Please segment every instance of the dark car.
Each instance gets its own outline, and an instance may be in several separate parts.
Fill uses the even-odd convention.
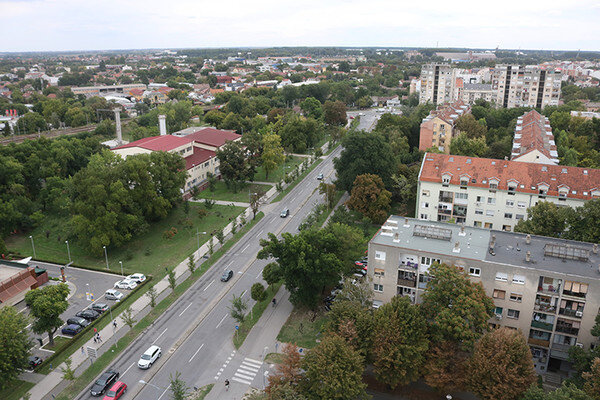
[[[105,393],[107,389],[111,387],[118,379],[121,373],[115,371],[109,370],[102,374],[96,381],[93,385],[90,390],[90,394],[93,396],[100,396]]]
[[[88,326],[90,323],[91,322],[86,319],[81,317],[72,317],[66,320],[67,324],[76,324],[81,326],[84,327]]]
[[[30,356],[28,359],[28,361],[29,367],[33,369],[34,368],[41,364],[42,364],[43,360],[39,357],[35,356]]]
[[[231,270],[227,270],[222,274],[221,279],[222,282],[226,282],[230,280],[233,276],[233,271]]]
[[[74,336],[83,330],[83,327],[77,324],[70,324],[61,329],[63,334]]]
[[[86,310],[81,311],[76,314],[77,317],[81,317],[86,319],[92,321],[98,318],[100,314],[99,313],[95,311],[90,309],[86,309]]]
[[[109,310],[110,307],[107,304],[103,303],[94,303],[96,304],[92,304],[91,309],[101,314]]]

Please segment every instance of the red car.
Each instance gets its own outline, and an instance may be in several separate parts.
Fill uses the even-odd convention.
[[[116,400],[120,398],[125,392],[127,388],[126,384],[120,381],[117,381],[106,393],[105,398],[104,396],[103,400]]]

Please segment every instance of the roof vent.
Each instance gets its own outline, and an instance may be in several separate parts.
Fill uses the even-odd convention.
[[[459,234],[459,236],[466,236],[465,228],[464,224],[461,224]]]
[[[454,244],[453,253],[460,253],[460,242],[455,242]]]
[[[527,245],[531,244],[531,235],[529,234],[527,234],[526,239],[526,244],[529,244]]]
[[[593,246],[593,254],[598,254],[598,245],[596,242]]]
[[[526,253],[525,261],[529,263],[530,261],[531,263],[531,251],[528,250]]]

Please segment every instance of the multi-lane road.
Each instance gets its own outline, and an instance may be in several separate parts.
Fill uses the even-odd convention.
[[[231,359],[234,348],[232,342],[236,324],[229,314],[230,301],[233,295],[241,295],[252,305],[249,292],[254,282],[262,282],[262,270],[269,261],[255,259],[260,247],[259,240],[266,238],[268,233],[297,232],[298,226],[315,205],[323,201],[323,196],[318,193],[318,174],[323,173],[326,181],[334,180],[333,158],[341,153],[341,146],[327,157],[281,201],[264,207],[265,216],[245,235],[208,271],[134,342],[123,353],[111,367],[121,372],[121,380],[129,385],[128,399],[169,399],[170,376],[178,371],[188,386],[200,386],[224,380],[221,370]],[[162,358],[147,370],[138,369],[137,363],[143,352],[152,344],[162,347]],[[234,270],[234,277],[227,284],[218,280],[225,269]],[[291,214],[286,218],[280,218],[282,208],[289,208]],[[91,398],[89,388],[77,398],[82,399]],[[254,378],[236,384],[253,384]]]

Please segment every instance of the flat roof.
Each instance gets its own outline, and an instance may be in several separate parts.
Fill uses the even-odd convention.
[[[0,264],[0,282],[2,282],[7,279],[11,278],[13,276],[18,274],[27,268],[25,264],[23,268],[14,267],[2,264]]]

